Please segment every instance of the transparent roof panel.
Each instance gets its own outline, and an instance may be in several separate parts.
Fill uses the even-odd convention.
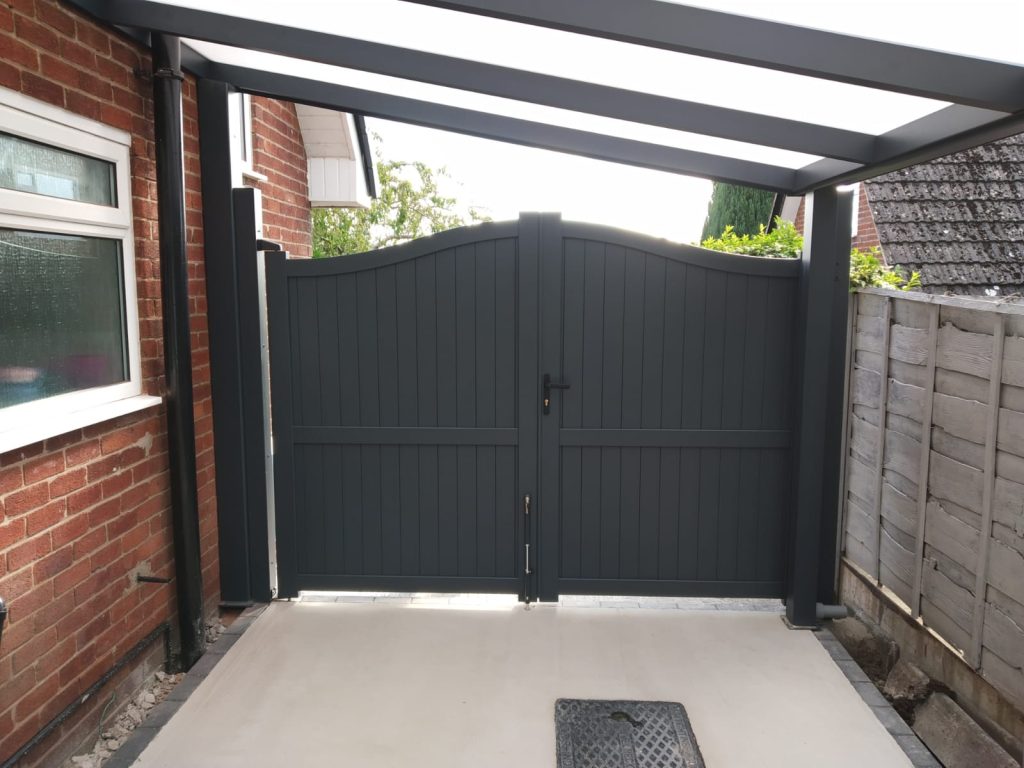
[[[1024,65],[1024,48],[1021,44],[1021,32],[1024,27],[1024,3],[1020,0],[663,0],[670,2],[878,40],[979,58]]]
[[[943,102],[683,54],[393,0],[257,0],[166,0],[167,4],[197,8],[392,45],[660,95],[878,135],[948,106]]]
[[[269,54],[187,39],[187,44],[211,61],[289,75],[371,91],[597,133],[793,169],[799,168],[822,158],[813,155],[695,134],[632,122],[485,95]]]

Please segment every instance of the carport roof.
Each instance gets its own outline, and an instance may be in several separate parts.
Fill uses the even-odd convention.
[[[185,44],[184,63],[194,74],[224,81],[251,93],[505,141],[797,194],[828,185],[858,180],[1024,131],[1024,53],[1012,47],[999,50],[997,35],[970,35],[969,24],[978,30],[1020,29],[1024,10],[1009,4],[972,5],[969,18],[954,4],[928,6],[928,15],[949,15],[945,39],[914,40],[921,25],[865,27],[884,41],[735,13],[759,8],[748,0],[697,0],[693,6],[652,0],[350,0],[341,2],[238,0],[74,0],[76,4],[103,21],[131,29],[180,36]],[[826,27],[833,19],[818,5],[774,3],[759,6],[788,21]],[[857,6],[861,25],[875,12],[881,25],[890,6]],[[980,53],[1011,59],[1005,63],[980,57]]]

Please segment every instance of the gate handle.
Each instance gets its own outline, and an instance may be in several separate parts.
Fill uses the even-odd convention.
[[[546,415],[550,413],[550,409],[551,389],[557,389],[566,390],[570,388],[570,384],[566,382],[558,382],[552,381],[551,374],[545,373],[543,377],[543,393],[542,412]]]

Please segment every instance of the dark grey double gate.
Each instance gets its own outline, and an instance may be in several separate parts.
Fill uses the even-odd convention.
[[[792,349],[798,262],[724,255],[597,226],[563,223],[557,215],[530,215],[515,221],[460,229],[373,253],[316,261],[268,257],[279,595],[290,596],[302,589],[353,589],[517,592],[525,599],[554,600],[559,593],[782,596],[791,487]]]

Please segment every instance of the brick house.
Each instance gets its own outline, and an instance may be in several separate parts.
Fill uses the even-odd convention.
[[[31,746],[19,765],[55,764],[95,732],[101,708],[123,697],[165,659],[161,636],[178,638],[164,347],[164,314],[158,218],[158,178],[151,54],[147,47],[56,0],[11,0],[0,5],[0,598],[9,610],[0,640],[0,762]],[[231,94],[234,185],[254,187],[262,192],[262,236],[296,255],[310,256],[310,205],[358,205],[366,201],[365,139],[350,116],[268,99]],[[215,397],[210,364],[211,346],[196,80],[187,74],[182,83],[185,220],[196,493],[203,617],[215,617],[222,600],[218,505],[221,490],[215,468]],[[90,699],[59,726],[53,720],[87,691]]]
[[[1024,135],[1018,135],[873,178],[857,185],[853,247],[864,249],[879,245],[888,264],[921,273],[922,288],[928,292],[1000,296],[1024,294]],[[800,198],[788,198],[778,210],[785,219],[793,220],[799,230],[803,225],[803,206]]]

